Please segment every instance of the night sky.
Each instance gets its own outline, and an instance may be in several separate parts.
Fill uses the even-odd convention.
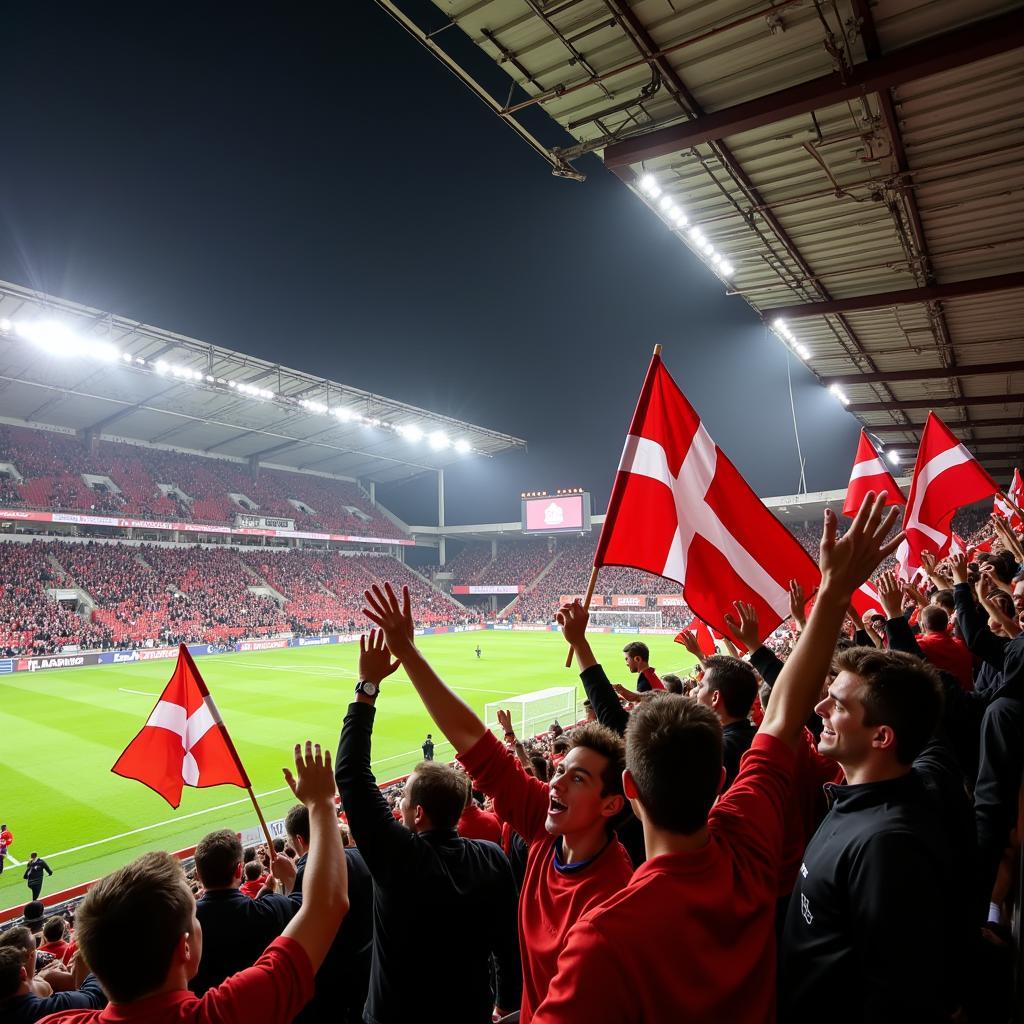
[[[662,342],[666,363],[722,448],[761,495],[793,492],[799,479],[782,348],[740,298],[734,296],[593,158],[579,166],[589,174],[584,185],[555,179],[536,155],[370,0],[324,5],[38,3],[5,10],[0,176],[0,277],[526,438],[529,454],[469,461],[447,473],[449,523],[516,519],[520,490],[580,486],[593,490],[595,512],[602,511],[652,346]],[[793,382],[810,490],[845,486],[856,445],[857,423],[794,361]],[[420,479],[381,494],[406,519],[430,522],[434,482]],[[538,123],[548,144],[561,141],[557,125]]]

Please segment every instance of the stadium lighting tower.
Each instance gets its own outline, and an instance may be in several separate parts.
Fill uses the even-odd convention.
[[[457,439],[454,444],[454,448],[456,452],[463,455],[470,453],[471,449],[470,442],[463,438]]]
[[[437,430],[430,433],[428,438],[430,446],[433,450],[443,450],[450,446],[451,442],[447,435],[443,431]]]

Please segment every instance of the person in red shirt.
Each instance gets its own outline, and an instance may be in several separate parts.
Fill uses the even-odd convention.
[[[664,686],[654,670],[649,664],[650,655],[648,646],[640,641],[634,641],[627,644],[623,649],[625,664],[630,673],[638,675],[636,692],[640,694],[654,690],[663,690]]]
[[[520,943],[524,983],[519,1022],[529,1024],[548,988],[567,933],[580,916],[625,886],[633,870],[627,854],[610,827],[624,805],[622,791],[623,739],[602,725],[590,724],[574,728],[569,751],[548,785],[525,773],[515,755],[508,751],[468,705],[437,676],[416,647],[408,588],[404,588],[401,606],[390,584],[365,592],[367,606],[363,612],[384,631],[388,649],[401,663],[436,724],[456,749],[457,757],[479,789],[491,796],[497,816],[508,823],[529,846],[519,905]],[[510,713],[503,711],[498,716],[508,741],[514,740]]]
[[[843,538],[836,540],[836,515],[826,509],[821,554],[822,585],[807,627],[776,682],[762,724],[729,791],[715,802],[724,780],[721,725],[708,707],[672,694],[658,695],[635,709],[626,730],[625,793],[642,824],[648,858],[621,892],[584,914],[569,933],[545,998],[534,1015],[534,1024],[652,1024],[676,1020],[694,1024],[764,1024],[775,1018],[775,909],[786,819],[786,804],[796,745],[802,742],[804,723],[816,705],[853,592],[894,548],[902,535],[885,542],[898,510],[882,518],[885,494],[876,502],[872,494]],[[588,613],[576,602],[561,609],[558,617],[582,667],[594,660],[585,633]],[[671,955],[651,956],[652,950],[671,950]]]
[[[249,861],[245,863],[243,870],[246,880],[239,887],[240,891],[254,900],[267,880],[261,873],[260,865],[255,861]]]
[[[467,776],[467,799],[465,807],[456,827],[459,835],[466,839],[486,840],[502,846],[502,823],[494,813],[482,809],[475,800],[471,781]]]
[[[329,752],[306,743],[304,753],[295,746],[295,776],[285,769],[285,779],[310,812],[311,846],[305,879],[306,901],[279,938],[273,941],[257,962],[199,997],[187,990],[202,957],[202,929],[196,916],[194,899],[178,861],[166,852],[150,852],[95,884],[76,913],[76,937],[81,951],[111,1002],[104,1010],[67,1010],[46,1017],[48,1024],[244,1024],[288,1024],[314,993],[313,979],[347,911],[346,862],[337,825],[334,806],[335,785]]]
[[[76,949],[76,944],[65,939],[67,922],[60,916],[52,916],[45,921],[42,932],[43,942],[39,947],[40,951],[49,953],[67,965],[70,961]]]
[[[0,874],[3,874],[4,862],[7,857],[7,850],[13,844],[14,838],[12,834],[8,829],[6,824],[0,824]]]
[[[961,639],[950,634],[949,629],[949,618],[946,611],[938,605],[930,604],[921,609],[920,616],[921,632],[916,639],[924,655],[936,668],[953,676],[964,691],[973,691],[973,656]]]

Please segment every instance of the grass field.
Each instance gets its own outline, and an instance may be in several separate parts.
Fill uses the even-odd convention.
[[[144,722],[173,670],[173,662],[163,661],[0,676],[0,738],[5,752],[0,773],[0,821],[7,823],[16,838],[10,854],[21,863],[36,849],[55,872],[45,880],[43,896],[95,878],[148,849],[186,849],[212,828],[246,828],[257,823],[245,792],[228,786],[201,790],[186,787],[177,812],[144,785],[112,775],[110,767]],[[294,741],[312,738],[335,749],[341,722],[356,680],[357,646],[336,645],[205,657],[197,662],[230,730],[268,819],[280,818],[293,801],[280,776]],[[509,695],[579,682],[576,672],[563,669],[566,648],[559,634],[487,632],[423,637],[418,643],[443,677],[481,714],[485,704]],[[374,740],[374,767],[380,781],[404,775],[420,758],[419,746],[427,731],[437,732],[401,669],[383,685]],[[619,653],[628,636],[593,635],[592,644],[613,680],[632,685]],[[662,672],[689,666],[693,659],[668,636],[645,637],[652,650],[652,663]],[[22,904],[29,896],[19,868],[10,858],[0,879],[0,908]],[[449,759],[451,747],[438,743],[436,757]],[[484,656],[478,662],[473,651],[479,641]]]

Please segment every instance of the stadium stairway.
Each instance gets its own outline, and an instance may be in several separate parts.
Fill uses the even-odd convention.
[[[266,580],[252,567],[240,559],[236,559],[238,564],[246,574],[253,578],[254,582],[248,586],[256,586],[267,591],[271,595],[282,609],[289,599],[285,594],[275,588]]]

